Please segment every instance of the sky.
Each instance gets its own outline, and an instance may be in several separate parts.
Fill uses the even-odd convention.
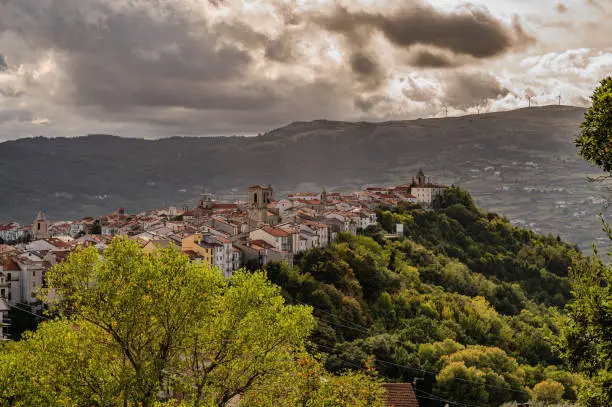
[[[297,121],[322,119],[339,120],[392,120],[467,114],[525,107],[529,96],[535,106],[557,103],[559,94],[564,105],[586,106],[597,82],[612,72],[612,0],[491,0],[479,2],[448,0],[73,0],[0,0],[0,141],[34,136],[69,137],[97,133],[150,138],[180,135],[254,135]]]

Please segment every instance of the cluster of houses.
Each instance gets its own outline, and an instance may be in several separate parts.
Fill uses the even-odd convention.
[[[324,190],[316,193],[296,193],[277,200],[270,185],[256,185],[248,188],[248,200],[229,203],[217,202],[209,195],[203,196],[196,207],[179,210],[175,207],[136,214],[129,214],[120,209],[97,220],[89,219],[74,221],[51,222],[41,211],[31,225],[23,227],[16,223],[0,224],[0,324],[4,337],[8,332],[7,312],[9,308],[23,304],[37,305],[36,291],[44,285],[44,276],[47,269],[61,261],[78,247],[95,246],[101,253],[115,236],[125,236],[141,245],[145,253],[174,244],[193,261],[204,263],[221,270],[227,278],[236,270],[245,266],[260,267],[271,261],[284,261],[292,264],[295,256],[309,249],[325,247],[331,243],[340,232],[356,233],[377,223],[375,208],[381,205],[395,206],[402,202],[430,205],[433,198],[447,187],[428,182],[420,170],[411,184],[394,187],[370,188],[351,194],[329,193]]]

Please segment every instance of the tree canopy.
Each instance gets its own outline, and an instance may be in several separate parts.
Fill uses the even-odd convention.
[[[292,267],[285,264],[268,264],[265,269],[270,280],[279,285],[289,304],[312,304],[318,322],[310,338],[325,356],[325,365],[328,370],[336,372],[362,365],[373,355],[377,372],[384,380],[412,382],[416,378],[425,378],[429,388],[428,392],[455,402],[474,405],[499,405],[505,402],[530,400],[533,386],[548,379],[562,383],[564,401],[575,401],[580,377],[567,371],[549,339],[558,336],[557,317],[571,296],[568,270],[575,260],[583,258],[576,248],[551,236],[543,236],[512,226],[507,219],[478,209],[467,192],[452,187],[441,197],[432,211],[417,207],[381,208],[378,213],[379,229],[371,228],[358,237],[342,233],[330,247],[308,250]],[[384,235],[392,231],[396,223],[404,223],[405,236],[399,239],[385,239]]]
[[[579,149],[579,154],[586,160],[596,165],[606,172],[612,172],[612,75],[601,80],[601,81],[591,98],[592,104],[585,114],[585,118],[581,126],[581,132],[576,140],[576,144]]]
[[[567,315],[560,320],[561,334],[557,343],[564,359],[573,370],[583,373],[589,379],[582,384],[579,394],[581,403],[586,406],[612,405],[612,267],[604,263],[596,252],[594,258],[578,261],[571,274],[572,302],[566,306]],[[592,104],[586,113],[584,121],[581,126],[581,133],[576,142],[581,156],[586,160],[598,166],[604,171],[612,172],[612,76],[603,79],[592,95]],[[602,216],[603,228],[612,242],[612,229]]]
[[[193,406],[225,406],[241,397],[248,406],[270,406],[264,402],[277,398],[285,401],[273,405],[290,406],[316,406],[328,399],[344,399],[351,406],[361,406],[360,397],[365,394],[374,406],[380,405],[382,393],[373,377],[359,372],[330,375],[323,370],[321,361],[306,352],[307,339],[315,325],[311,308],[303,305],[286,305],[279,288],[268,281],[263,273],[236,272],[228,281],[218,271],[191,261],[172,247],[145,254],[136,243],[123,239],[115,239],[101,257],[94,247],[80,250],[50,270],[46,277],[49,286],[43,296],[55,316],[41,324],[37,331],[27,333],[21,341],[0,345],[0,404],[18,406],[146,406],[183,403]],[[343,388],[330,387],[330,383],[346,383]],[[315,378],[310,377],[304,372],[316,372]]]

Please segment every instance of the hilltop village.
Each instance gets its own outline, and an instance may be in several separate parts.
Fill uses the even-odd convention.
[[[0,225],[0,321],[3,337],[8,334],[10,326],[6,315],[9,309],[20,304],[37,305],[36,291],[44,285],[45,271],[64,259],[78,247],[95,246],[101,253],[115,236],[124,236],[139,243],[146,252],[175,245],[194,262],[201,262],[220,269],[227,278],[236,270],[245,266],[260,267],[271,261],[284,261],[292,264],[295,255],[310,249],[329,245],[341,231],[354,234],[377,223],[375,208],[379,206],[395,206],[403,202],[429,206],[435,196],[448,186],[431,183],[420,169],[410,184],[391,187],[372,187],[347,195],[323,191],[314,193],[293,193],[282,199],[276,199],[271,185],[255,185],[248,188],[248,201],[217,202],[209,195],[203,196],[195,207],[179,210],[175,207],[136,214],[130,214],[121,209],[97,219],[87,218],[82,220],[53,222],[41,211],[30,226],[22,226],[15,222]]]

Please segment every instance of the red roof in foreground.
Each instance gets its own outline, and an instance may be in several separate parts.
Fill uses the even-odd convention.
[[[409,383],[385,383],[381,385],[385,390],[386,394],[384,404],[385,407],[419,407],[417,399],[411,384]]]
[[[2,257],[2,262],[4,271],[20,271],[21,269],[17,262],[14,261],[13,258],[7,256],[3,258]]]

